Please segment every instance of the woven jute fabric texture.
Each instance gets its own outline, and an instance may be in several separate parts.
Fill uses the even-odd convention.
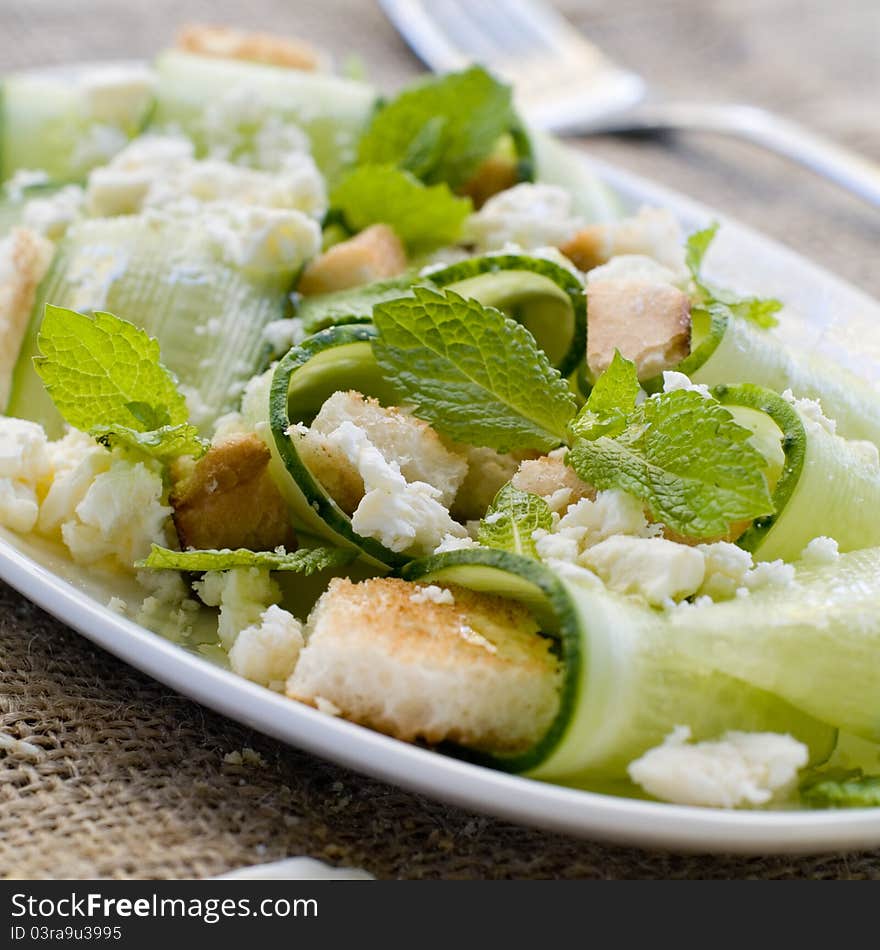
[[[0,749],[0,876],[40,878],[200,877],[297,854],[365,868],[381,878],[880,878],[880,853],[803,858],[694,857],[618,848],[552,835],[461,811],[374,781],[277,743],[197,706],[98,649],[0,584],[0,734],[30,744]],[[717,99],[734,96],[784,110],[880,159],[880,128],[876,121],[876,90],[880,85],[880,9],[874,0],[711,0],[617,0],[613,2],[565,2],[562,8],[611,54],[644,73],[664,94]],[[281,0],[143,0],[0,0],[0,70],[91,58],[148,57],[168,41],[176,25],[187,20],[219,21],[306,36],[342,54],[356,50],[376,81],[389,87],[415,74],[418,66],[372,2]],[[803,171],[740,144],[689,136],[661,142],[601,139],[586,145],[593,153],[677,188],[773,235],[875,294],[880,294],[880,274],[874,266],[880,223],[877,213]],[[253,749],[239,765],[227,755]]]

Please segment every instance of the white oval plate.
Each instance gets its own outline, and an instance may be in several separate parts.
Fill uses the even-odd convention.
[[[303,706],[254,684],[146,630],[104,606],[118,590],[118,583],[70,564],[46,548],[0,530],[0,577],[34,602],[106,650],[190,698],[272,737],[375,777],[463,807],[555,831],[616,843],[690,851],[754,854],[818,852],[880,846],[880,808],[831,812],[784,811],[766,812],[728,811],[669,805],[584,792],[497,772],[412,746]],[[880,375],[880,306],[867,296],[777,244],[685,198],[597,162],[580,157],[632,207],[644,203],[670,207],[690,230],[716,218],[724,222],[712,255],[712,278],[752,293],[777,296],[788,304],[780,331],[803,347],[845,364],[876,385]]]

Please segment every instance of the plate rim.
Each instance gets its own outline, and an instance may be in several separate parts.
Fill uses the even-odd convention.
[[[94,597],[41,564],[16,546],[13,534],[0,530],[0,578],[41,608],[95,644],[164,685],[218,713],[280,741],[379,780],[458,807],[549,831],[611,844],[703,854],[807,854],[861,850],[880,845],[880,809],[867,808],[817,812],[803,810],[747,811],[694,807],[620,797],[569,788],[489,769],[400,741],[295,702],[243,678],[117,614]],[[676,191],[592,157],[564,143],[569,152],[624,198],[661,205],[695,222],[722,221],[727,232],[754,247],[768,249],[774,257],[811,272],[811,278],[880,317],[880,304],[860,289],[776,241]]]

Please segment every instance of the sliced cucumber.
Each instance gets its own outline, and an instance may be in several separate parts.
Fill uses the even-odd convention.
[[[672,611],[666,632],[670,642],[706,667],[774,693],[811,715],[843,730],[873,741],[880,741],[880,547],[842,554],[836,561],[821,565],[799,564],[793,586],[769,586],[752,592],[748,597]]]
[[[437,286],[500,309],[526,327],[560,372],[567,377],[583,359],[586,347],[586,297],[582,283],[570,270],[550,260],[517,254],[499,254],[467,259],[420,276],[414,273],[335,293],[305,298],[297,304],[296,316],[303,320],[306,333],[336,325],[371,321],[374,304],[410,294],[412,286]]]
[[[814,761],[823,761],[833,750],[836,731],[768,692],[707,668],[706,664],[679,650],[664,615],[602,590],[587,588],[560,578],[534,560],[498,551],[473,549],[452,552],[411,562],[401,573],[405,580],[454,584],[519,600],[531,608],[544,634],[556,638],[563,669],[559,713],[543,738],[527,753],[513,757],[486,756],[464,751],[466,757],[510,771],[527,772],[531,777],[588,786],[625,777],[627,764],[663,739],[675,725],[688,724],[697,738],[710,738],[729,729],[787,732],[808,743]]]
[[[256,138],[269,127],[287,123],[301,128],[308,136],[314,158],[325,175],[332,180],[353,157],[357,139],[375,104],[375,93],[368,85],[339,77],[234,60],[201,56],[173,50],[161,54],[156,64],[158,75],[157,105],[151,126],[158,129],[178,128],[194,140],[200,155],[219,152],[229,160],[260,164]]]
[[[82,180],[94,166],[106,163],[126,142],[141,131],[152,107],[152,92],[119,83],[111,103],[108,96],[97,102],[88,92],[104,82],[112,83],[119,77],[121,68],[147,73],[139,67],[122,67],[112,64],[96,64],[87,66],[14,74],[2,80],[2,118],[0,122],[0,181],[9,178],[19,169],[37,169],[46,171],[51,179],[58,182]]]
[[[526,327],[562,375],[569,376],[583,359],[586,349],[587,325],[587,306],[584,288],[579,279],[566,267],[546,259],[517,254],[498,254],[468,259],[425,274],[425,280],[483,304],[501,309]]]
[[[350,517],[340,508],[303,462],[288,431],[292,423],[310,423],[324,402],[343,385],[390,405],[394,402],[393,392],[384,381],[373,355],[372,343],[377,331],[370,325],[344,325],[321,331],[290,351],[278,364],[271,376],[271,385],[264,405],[270,422],[257,427],[272,453],[271,472],[289,507],[294,524],[304,531],[338,545],[358,549],[367,563],[381,570],[401,566],[409,560],[405,555],[392,551],[374,539],[362,537],[352,530]]]
[[[141,327],[159,340],[163,361],[178,377],[195,404],[194,420],[204,427],[235,404],[242,384],[262,367],[266,347],[261,334],[262,327],[283,315],[285,290],[291,275],[260,278],[244,274],[219,260],[197,216],[189,219],[141,216],[86,220],[73,226],[59,244],[54,262],[39,289],[29,327],[18,358],[7,413],[41,422],[53,437],[62,432],[62,422],[33,367],[32,358],[37,352],[37,336],[46,302],[83,311],[107,310]]]
[[[880,469],[863,450],[815,423],[806,425],[796,408],[776,393],[753,385],[716,386],[712,393],[748,428],[756,425],[742,414],[763,413],[773,421],[781,438],[785,461],[773,488],[774,514],[756,521],[737,542],[760,560],[795,560],[811,538],[824,535],[836,539],[841,552],[880,545]]]
[[[789,388],[799,397],[818,399],[827,415],[836,421],[841,435],[851,439],[866,439],[880,446],[880,398],[864,381],[838,367],[818,362],[809,354],[793,353],[771,333],[746,320],[735,317],[721,305],[693,312],[694,347],[691,353],[676,369],[688,375],[694,382],[708,385],[750,383],[780,392]],[[662,377],[642,384],[649,392],[662,389]]]

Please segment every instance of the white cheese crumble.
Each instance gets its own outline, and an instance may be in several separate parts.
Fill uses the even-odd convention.
[[[753,567],[753,558],[751,553],[730,542],[719,542],[699,544],[695,547],[703,554],[705,561],[705,575],[704,580],[698,592],[699,596],[706,596],[714,600],[731,599],[739,589],[743,587],[746,576]]]
[[[477,541],[468,536],[460,536],[446,533],[432,553],[437,554],[466,549],[471,549],[480,547]]]
[[[707,399],[712,398],[708,385],[702,384],[694,384],[686,374],[675,371],[663,371],[663,392],[666,393],[677,391],[692,391],[697,393]]]
[[[571,193],[555,185],[522,183],[491,197],[479,211],[469,217],[465,225],[465,239],[482,252],[502,249],[512,243],[526,249],[562,244],[571,239],[584,222],[573,214]]]
[[[52,240],[60,239],[71,225],[81,217],[86,194],[80,186],[68,185],[45,197],[35,197],[26,202],[22,210],[21,221],[22,225]]]
[[[465,536],[466,530],[452,519],[447,508],[438,500],[442,494],[440,490],[422,481],[407,482],[396,462],[389,462],[372,443],[363,430],[349,421],[344,421],[325,438],[329,447],[340,450],[359,473],[364,482],[365,494],[352,515],[352,529],[362,536],[375,538],[391,550],[423,554],[433,551],[446,535]]]
[[[51,476],[51,463],[46,436],[41,426],[35,423],[8,417],[0,417],[0,524],[14,531],[22,533],[30,532],[36,525],[39,513],[40,496]]]
[[[211,571],[206,573],[201,580],[194,583],[193,588],[206,605],[220,608],[218,624],[218,635],[222,645],[228,652],[232,649],[240,632],[248,627],[261,626],[266,609],[280,601],[281,595],[278,585],[271,577],[268,569],[254,567],[248,568],[240,567],[225,571]]]
[[[81,82],[81,90],[85,111],[89,118],[100,122],[128,126],[144,115],[152,99],[156,81],[154,73],[146,67],[137,65],[113,66],[109,65],[85,74]]]
[[[788,735],[765,733],[727,732],[720,740],[689,743],[692,731],[686,726],[677,726],[661,745],[650,750],[629,765],[628,770],[631,779],[656,798],[679,804],[728,808],[765,805],[773,799],[783,797],[794,786],[798,771],[806,765],[809,759],[807,746]]]
[[[586,549],[580,559],[581,563],[595,572],[609,589],[619,593],[640,595],[652,606],[663,606],[694,594],[701,587],[705,574],[705,560],[701,552],[691,547],[660,538],[644,538],[616,535]]]
[[[287,679],[292,674],[304,642],[301,624],[293,615],[276,605],[270,605],[260,616],[259,622],[246,627],[238,634],[229,652],[229,659],[232,670],[249,680],[282,693]]]
[[[14,203],[22,201],[27,190],[34,187],[49,184],[50,180],[48,173],[44,170],[36,169],[18,169],[3,185],[6,199]]]
[[[839,557],[839,550],[837,541],[826,536],[820,536],[811,540],[805,547],[800,555],[800,559],[806,562],[817,565],[834,563]]]
[[[409,595],[409,600],[414,603],[424,603],[447,604],[452,605],[455,603],[454,596],[450,590],[442,588],[436,585],[427,585],[429,586],[419,587]]]
[[[303,342],[307,335],[305,331],[302,319],[297,317],[290,318],[273,321],[266,325],[263,330],[263,337],[272,349],[273,353],[280,355]]]
[[[781,395],[798,413],[807,428],[818,427],[833,435],[836,431],[836,422],[825,416],[820,401],[812,399],[795,397],[791,389],[786,389]]]
[[[674,283],[680,286],[689,280],[689,273],[685,264],[684,243],[680,225],[672,213],[666,209],[642,206],[636,215],[594,227],[600,242],[600,257],[609,261],[615,257],[636,255],[648,257],[656,261],[674,275]]]

